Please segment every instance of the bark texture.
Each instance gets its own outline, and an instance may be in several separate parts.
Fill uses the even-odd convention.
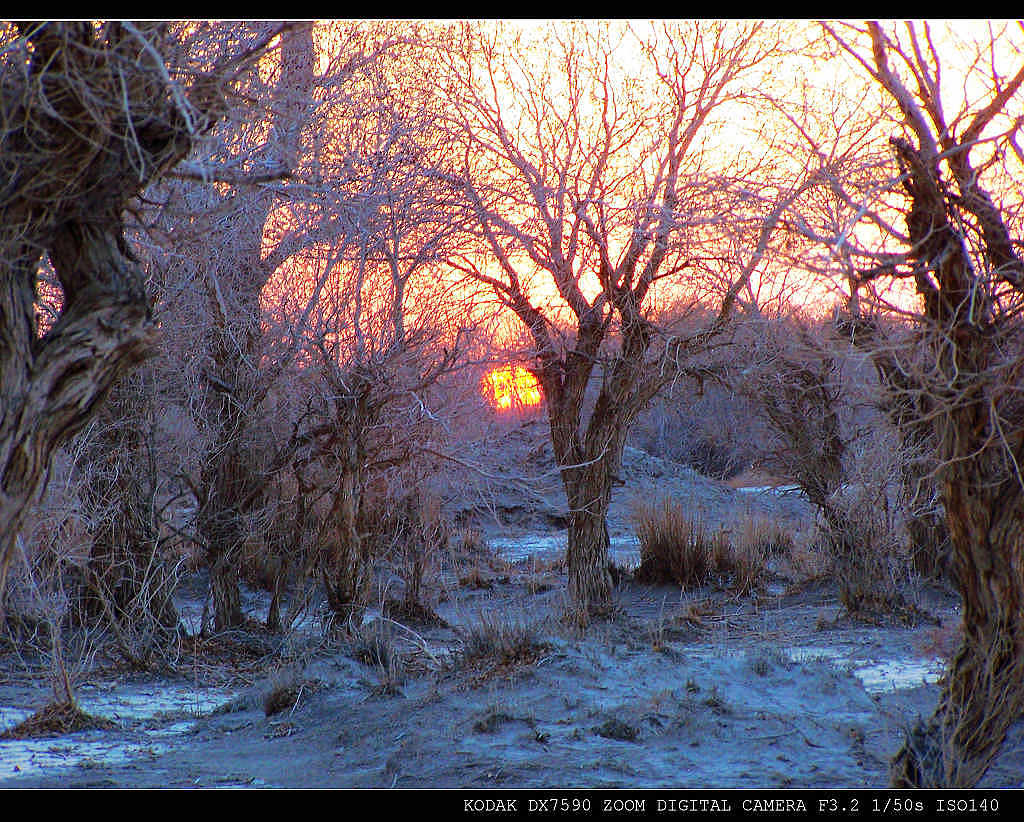
[[[968,787],[976,784],[1000,749],[1008,728],[1024,711],[1024,481],[1018,469],[1024,454],[1024,405],[1008,387],[1014,383],[1024,351],[1019,310],[1024,264],[1013,250],[1006,227],[962,150],[948,161],[959,193],[953,196],[927,151],[898,138],[891,141],[902,171],[910,206],[907,216],[916,284],[924,299],[932,374],[939,378],[928,385],[940,465],[939,480],[951,542],[953,566],[963,603],[963,642],[951,664],[935,714],[915,727],[892,762],[892,786]]]
[[[0,123],[3,129],[3,150],[0,154],[0,432],[0,610],[6,576],[26,510],[45,484],[53,452],[88,421],[118,378],[151,354],[156,332],[146,294],[144,274],[125,241],[124,209],[133,197],[186,154],[206,120],[169,82],[163,56],[171,45],[165,26],[67,23],[17,23],[19,37],[7,47],[0,84]],[[34,305],[40,265],[49,260],[63,290],[63,311],[50,328],[40,328]],[[212,104],[213,88],[197,89],[198,97]]]

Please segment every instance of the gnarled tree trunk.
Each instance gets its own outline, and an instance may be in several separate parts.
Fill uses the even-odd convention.
[[[1006,465],[999,467],[982,464],[953,463],[943,471],[942,488],[953,552],[954,568],[962,598],[962,643],[950,665],[940,701],[932,717],[917,724],[894,759],[890,776],[894,787],[974,787],[1001,748],[1009,726],[1024,715],[1024,552],[1024,492],[1017,477],[1006,478],[993,486],[992,474],[1005,474]]]
[[[187,91],[173,83],[164,57],[177,47],[165,24],[69,22],[22,23],[4,32],[5,47],[0,57],[0,120],[3,146],[0,156],[0,612],[4,601],[4,583],[27,507],[45,484],[53,452],[87,422],[116,380],[150,354],[156,333],[147,298],[144,273],[126,245],[123,211],[132,199],[182,158],[223,109],[217,71],[208,72]],[[63,310],[51,328],[40,330],[34,307],[38,268],[47,254],[63,289]]]
[[[1019,314],[1010,312],[1024,284],[1024,264],[1012,249],[1006,228],[988,196],[980,188],[963,148],[948,161],[960,192],[954,200],[925,151],[895,137],[892,142],[910,201],[907,219],[917,284],[925,303],[925,332],[930,343],[936,381],[928,386],[938,447],[939,477],[953,553],[953,565],[962,599],[963,641],[949,668],[938,707],[929,721],[917,725],[892,762],[891,781],[894,786],[968,787],[976,784],[1000,749],[1007,729],[1024,712],[1024,481],[1019,468],[1024,457],[1024,407],[1009,386],[1018,378],[1022,348]],[[975,261],[968,255],[963,226],[976,220],[981,229]],[[995,289],[1007,286],[1012,290],[996,302]],[[955,208],[967,212],[952,219],[949,212]]]

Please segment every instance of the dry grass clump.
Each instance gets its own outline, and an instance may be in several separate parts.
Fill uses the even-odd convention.
[[[480,620],[461,630],[463,661],[470,664],[492,661],[499,666],[510,666],[535,663],[551,646],[541,638],[540,624],[528,622],[524,619],[481,615]]]
[[[632,516],[635,531],[640,543],[640,563],[633,577],[642,582],[658,584],[675,583],[685,588],[703,585],[707,581],[712,567],[715,545],[701,524],[689,516],[680,505],[668,497],[651,502],[637,501]]]
[[[716,574],[723,582],[727,580],[731,581],[731,586],[738,594],[745,595],[751,593],[759,587],[764,580],[768,558],[761,543],[753,542],[731,542],[724,538],[716,539],[713,557],[713,564]]]
[[[748,518],[742,522],[739,533],[739,540],[741,544],[750,546],[768,558],[776,558],[790,555],[794,549],[795,543],[794,536],[776,520],[771,518]]]
[[[449,550],[453,557],[463,559],[470,559],[488,557],[491,553],[490,548],[482,532],[474,528],[468,527],[463,527],[454,530],[449,538]]]
[[[87,730],[104,729],[112,729],[117,727],[115,723],[105,718],[91,715],[83,711],[73,702],[51,702],[17,725],[0,733],[0,739],[24,739],[62,735]]]
[[[461,576],[458,581],[460,586],[476,590],[488,590],[493,588],[493,578],[489,576],[477,566],[472,566],[469,571]]]
[[[700,522],[691,518],[680,505],[668,497],[651,503],[639,502],[634,509],[634,526],[641,545],[641,563],[633,575],[638,581],[658,584],[673,583],[685,588],[702,586],[716,577],[741,594],[747,594],[757,589],[765,578],[769,560],[793,551],[793,538],[777,523],[770,520],[745,520],[732,535],[724,531],[708,532]]]
[[[347,652],[349,656],[366,665],[376,669],[382,691],[394,694],[405,680],[406,670],[406,660],[397,646],[390,621],[375,619],[360,625],[349,625],[347,629]]]
[[[731,540],[717,539],[714,560],[715,571],[721,576],[730,576],[732,583],[732,588],[741,595],[746,595],[758,589],[766,578],[770,560],[791,555],[794,548],[794,538],[776,521],[769,519],[749,518],[742,521]]]
[[[268,717],[287,711],[291,711],[295,709],[303,695],[313,693],[322,687],[321,683],[315,680],[303,679],[294,671],[286,670],[280,672],[270,679],[264,692],[262,702],[264,713]]]

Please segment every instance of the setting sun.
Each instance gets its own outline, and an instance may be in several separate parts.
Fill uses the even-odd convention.
[[[520,366],[503,366],[490,371],[484,378],[484,393],[497,410],[507,410],[538,405],[543,399],[541,388],[537,380],[531,372]]]

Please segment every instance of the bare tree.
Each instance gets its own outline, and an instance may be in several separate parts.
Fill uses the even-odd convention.
[[[889,388],[907,396],[912,421],[926,420],[934,432],[937,481],[951,539],[954,569],[963,602],[963,643],[952,661],[935,714],[914,728],[891,765],[893,786],[969,786],[977,783],[1001,747],[1007,728],[1024,710],[1024,483],[1019,466],[1024,453],[1024,410],[1017,387],[1024,354],[1021,317],[1024,277],[1020,239],[1022,153],[1019,142],[1024,66],[1021,26],[990,27],[965,39],[927,24],[885,27],[870,22],[864,26],[825,26],[826,33],[883,92],[898,115],[888,142],[897,172],[870,194],[848,196],[853,216],[841,235],[827,238],[840,272],[875,306],[912,315],[919,327],[920,348],[929,356],[901,356]],[[912,284],[898,301],[892,284]],[[963,84],[964,94],[951,94],[950,83]],[[895,224],[902,213],[906,230]]]
[[[764,419],[771,436],[771,460],[784,476],[791,477],[818,512],[818,526],[829,553],[840,599],[851,616],[875,621],[881,616],[909,619],[916,614],[899,590],[900,568],[905,564],[904,521],[915,500],[903,499],[899,486],[910,459],[903,448],[893,448],[893,431],[875,406],[878,386],[864,357],[837,333],[829,317],[807,317],[792,308],[783,315],[752,318],[743,327],[747,336],[734,383]]]
[[[246,516],[259,505],[264,480],[253,418],[268,388],[261,367],[263,338],[261,292],[285,256],[264,253],[264,235],[273,211],[281,201],[280,187],[269,184],[250,185],[244,173],[218,210],[222,229],[202,237],[208,262],[199,269],[207,290],[211,322],[205,326],[210,332],[204,371],[206,401],[203,405],[204,423],[210,427],[211,450],[200,473],[197,530],[209,564],[215,630],[236,627],[243,622],[238,577],[238,554],[247,536]],[[304,24],[280,40],[276,79],[266,90],[255,68],[249,79],[258,100],[262,92],[269,96],[266,114],[254,132],[267,135],[257,149],[249,148],[265,168],[290,175],[297,171],[302,134],[306,127],[312,89],[314,55],[312,24]],[[253,133],[231,126],[223,133],[227,157],[232,155],[232,143]]]
[[[340,123],[354,121],[351,81],[377,60],[392,42],[387,32],[359,24],[294,24],[243,79],[245,93],[204,145],[204,164],[181,168],[174,185],[164,188],[161,219],[169,228],[157,263],[187,291],[188,283],[204,297],[194,310],[189,346],[180,355],[194,363],[202,378],[191,407],[208,446],[193,486],[197,501],[196,534],[209,565],[215,631],[243,624],[239,583],[241,552],[246,543],[261,541],[267,489],[281,463],[270,418],[261,415],[270,394],[279,389],[303,344],[304,329],[353,227],[349,216],[360,208],[350,202],[354,187]]]
[[[3,142],[0,194],[0,384],[0,604],[2,608],[4,581],[26,509],[44,484],[54,450],[88,421],[115,381],[151,353],[155,334],[143,273],[125,241],[125,211],[137,195],[186,156],[196,140],[224,110],[224,93],[237,71],[260,52],[266,41],[258,40],[237,51],[225,42],[219,52],[189,50],[186,33],[160,23],[22,23],[0,27],[0,126]],[[54,268],[62,289],[62,308],[56,320],[42,333],[34,305],[40,263],[46,258]]]
[[[391,54],[363,73],[353,86],[353,107],[338,139],[346,159],[350,229],[337,248],[337,276],[328,284],[309,324],[307,351],[317,379],[310,384],[307,411],[295,439],[296,465],[302,484],[328,500],[318,539],[320,571],[331,608],[342,620],[356,614],[368,603],[379,529],[395,522],[394,511],[385,511],[374,523],[372,506],[404,510],[415,520],[417,503],[409,505],[411,489],[393,499],[387,476],[406,470],[443,436],[443,398],[435,391],[436,383],[458,365],[462,330],[458,304],[435,281],[435,267],[452,253],[463,234],[455,190],[435,166],[444,149],[443,136],[416,72],[409,69],[412,54]],[[416,523],[404,521],[398,540],[415,540]],[[376,486],[376,499],[368,500],[370,486]],[[415,581],[406,596],[417,596]]]
[[[611,602],[606,516],[626,434],[637,415],[662,387],[694,365],[694,358],[711,346],[763,257],[791,190],[792,181],[760,192],[739,158],[731,169],[712,166],[702,146],[717,134],[727,114],[740,119],[745,92],[777,51],[777,33],[767,25],[703,22],[662,28],[640,37],[627,27],[596,25],[554,26],[534,35],[509,29],[465,26],[442,51],[441,85],[453,140],[451,175],[463,184],[481,251],[451,261],[470,278],[491,288],[500,305],[527,328],[530,344],[524,356],[543,389],[553,446],[567,496],[569,592],[580,621],[607,610]],[[672,298],[690,330],[659,323],[655,308]],[[731,258],[725,226],[750,240],[741,260]]]

